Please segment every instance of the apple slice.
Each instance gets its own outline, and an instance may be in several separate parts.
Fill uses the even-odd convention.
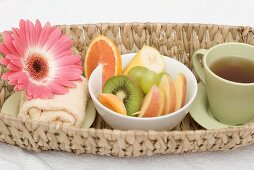
[[[168,74],[163,74],[160,80],[159,87],[164,93],[165,97],[165,100],[166,104],[164,109],[163,114],[167,114],[175,111],[176,107],[176,91],[175,87],[174,82]]]
[[[178,77],[174,80],[174,84],[176,89],[176,110],[177,110],[184,106],[186,98],[187,86],[187,81],[185,75],[182,73],[180,73],[176,76]]]
[[[160,107],[161,111],[160,115],[164,115],[166,106],[167,106],[166,96],[164,92],[164,91],[159,88],[159,91],[162,104],[161,102],[161,109]]]
[[[165,104],[163,93],[156,85],[154,85],[145,97],[143,102],[143,106],[142,104],[141,109],[139,117],[154,117],[162,115],[164,107],[164,102]]]

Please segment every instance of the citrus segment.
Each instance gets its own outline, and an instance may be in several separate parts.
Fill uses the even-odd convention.
[[[110,78],[117,75],[121,74],[122,70],[122,63],[120,54],[119,50],[112,40],[102,35],[100,35],[93,39],[88,48],[87,51],[85,59],[84,67],[85,75],[88,79],[95,68],[99,65],[103,65],[103,71],[102,80],[103,84]]]

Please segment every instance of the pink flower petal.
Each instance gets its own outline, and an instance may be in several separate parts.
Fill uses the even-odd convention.
[[[42,86],[38,86],[40,87],[35,87],[36,91],[36,92],[32,94],[33,95],[29,97],[32,99],[33,98],[37,99],[35,98],[42,98],[40,99],[49,98],[53,98],[54,96],[51,90],[46,87]]]
[[[28,48],[28,43],[26,37],[25,22],[24,20],[20,20],[20,30],[17,30],[18,35],[17,35],[20,39],[20,40],[22,43],[24,47],[24,48]]]
[[[10,60],[6,58],[1,58],[0,60],[0,64],[7,65],[10,63]]]
[[[58,69],[60,70],[61,69],[66,69],[67,70],[68,68],[68,71],[74,71],[80,73],[81,75],[83,70],[81,65],[77,64],[72,64],[74,65],[68,65],[62,66]]]
[[[17,50],[19,54],[20,57],[24,57],[26,50],[26,48],[22,46],[22,44],[17,41],[19,40],[15,39],[13,42],[13,44]]]
[[[29,80],[27,74],[25,72],[21,72],[18,77],[18,84],[23,84],[27,85],[29,82]]]
[[[20,60],[20,58],[12,54],[7,54],[6,57],[7,59],[12,60]]]
[[[54,59],[58,59],[63,57],[70,56],[72,54],[72,50],[70,49],[71,50],[67,50],[56,54],[55,52],[54,57]]]
[[[40,90],[40,94],[39,97],[42,98],[53,98],[53,94],[51,90],[48,88],[44,86],[41,86]]]
[[[63,57],[56,60],[57,66],[61,66],[70,65],[74,64],[80,61],[81,60],[81,56],[77,55],[70,55],[72,56]]]
[[[53,90],[52,92],[49,87],[45,86],[45,95],[48,96],[44,98],[51,98],[51,100],[54,96]]]
[[[20,68],[24,68],[23,67],[21,60],[16,56],[11,54],[7,55],[6,54],[6,59],[9,59],[9,62],[16,66]]]
[[[11,53],[8,49],[4,44],[5,43],[1,43],[0,46],[0,53],[2,53],[6,55]]]
[[[16,66],[20,68],[23,68],[23,66],[20,60],[11,60],[11,63]]]
[[[27,21],[21,20],[20,21],[20,35],[19,33],[20,38],[24,43],[26,46],[27,47],[31,47],[30,44],[31,44],[30,42],[30,38],[28,25]]]
[[[8,78],[8,83],[11,85],[16,85],[18,82],[18,75],[19,75],[16,71],[15,74],[10,75]]]
[[[42,29],[40,21],[37,19],[36,21],[35,28],[36,38],[35,36],[36,40],[36,44],[38,44],[39,37]]]
[[[14,71],[20,71],[23,70],[19,67],[18,67],[15,65],[11,63],[10,62],[7,66],[8,69]]]
[[[76,84],[72,81],[70,81],[62,79],[57,79],[55,80],[59,85],[67,87],[72,87],[72,88],[76,87]]]
[[[27,95],[27,96],[32,97],[34,92],[34,84],[31,82],[29,82],[27,86],[27,91],[26,89]]]
[[[16,28],[12,27],[12,33],[13,31],[12,38],[14,39],[13,35],[18,35],[18,31],[20,31]]]
[[[19,54],[19,55],[21,58],[24,57],[27,50],[27,45],[21,42],[23,41],[18,37],[16,37],[17,35],[12,36],[14,37],[14,40],[12,42],[14,46],[17,50],[17,51]]]
[[[43,88],[43,86],[38,85],[34,84],[33,88],[34,86],[33,98],[37,99],[35,98],[41,98],[41,97],[43,94],[42,95],[41,91]]]
[[[58,71],[62,73],[67,73],[65,72],[70,73],[80,74],[78,75],[82,74],[82,69],[78,68],[81,66],[71,65],[69,66],[63,66],[58,68]]]
[[[8,80],[8,77],[16,72],[13,71],[9,71],[5,73],[3,73],[1,78],[4,80]]]
[[[50,50],[54,55],[57,55],[64,52],[65,51],[71,49],[71,48],[73,44],[72,40],[66,35],[62,35],[52,46]]]
[[[31,46],[30,35],[29,31],[30,33],[29,25],[28,21],[25,21],[25,26],[24,24],[25,28],[25,33],[27,44],[30,48]]]
[[[32,100],[33,98],[31,95],[30,97],[27,93],[26,98],[27,96],[27,100]]]
[[[36,34],[34,25],[31,21],[27,20],[28,34],[29,34],[30,42],[30,47],[35,47],[36,45],[36,41],[35,37],[36,39]]]
[[[55,43],[59,38],[61,34],[61,30],[58,28],[57,28],[53,30],[49,36],[49,38],[45,43],[44,48],[47,52],[48,51],[53,47],[51,46],[55,44]]]
[[[12,35],[11,37],[11,33],[6,31],[5,33],[4,31],[4,43],[6,47],[10,52],[11,53],[18,56],[19,55],[15,47],[12,42],[13,40]]]
[[[54,82],[50,82],[48,85],[48,89],[49,87],[54,93],[59,94],[66,94],[68,91],[68,89]]]
[[[52,98],[53,96],[52,90],[49,89],[49,88],[42,85],[37,85],[31,82],[29,83],[28,83],[26,92],[27,94],[27,98],[29,99],[36,98],[34,99],[39,98]]]
[[[20,91],[26,89],[27,85],[28,84],[17,84],[16,86],[15,84],[14,90],[16,91]]]
[[[39,47],[43,47],[49,36],[51,32],[50,24],[47,22],[44,27],[43,27],[39,37],[38,44]]]
[[[80,78],[80,74],[79,73],[71,72],[73,73],[65,71],[63,72],[64,71],[57,73],[57,77],[61,77],[61,79],[68,80],[73,80],[71,81],[76,80]],[[56,78],[55,76],[54,78]]]

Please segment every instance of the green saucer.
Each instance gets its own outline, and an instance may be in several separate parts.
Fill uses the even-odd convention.
[[[17,117],[19,112],[20,104],[20,102],[21,92],[16,92],[14,93],[9,97],[7,99],[4,103],[1,110],[2,113]]]
[[[204,83],[200,82],[198,85],[198,90],[196,98],[194,102],[190,111],[190,114],[195,121],[200,125],[206,129],[218,129],[223,128],[232,127],[231,125],[227,125],[220,122],[213,117],[211,112],[209,108],[206,90]]]
[[[21,92],[15,92],[9,97],[8,98],[3,105],[1,111],[2,113],[17,117],[19,112],[20,104],[20,100]],[[96,113],[96,111],[93,103],[91,99],[89,99],[88,103],[87,103],[85,119],[84,120],[82,128],[89,128],[93,123],[95,119]]]
[[[89,128],[93,123],[95,119],[96,115],[96,110],[91,98],[90,98],[87,104],[86,109],[86,113],[84,121],[82,128]]]

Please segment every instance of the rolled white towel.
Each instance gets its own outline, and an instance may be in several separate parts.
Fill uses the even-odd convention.
[[[75,88],[69,88],[69,92],[64,95],[55,95],[53,99],[38,99],[26,100],[26,96],[25,92],[22,93],[21,98],[20,111],[18,117],[26,119],[38,120],[39,121],[46,121],[52,123],[67,125],[80,127],[82,125],[85,115],[85,111],[89,95],[88,93],[87,80],[86,78],[82,77],[82,81],[78,81]]]

